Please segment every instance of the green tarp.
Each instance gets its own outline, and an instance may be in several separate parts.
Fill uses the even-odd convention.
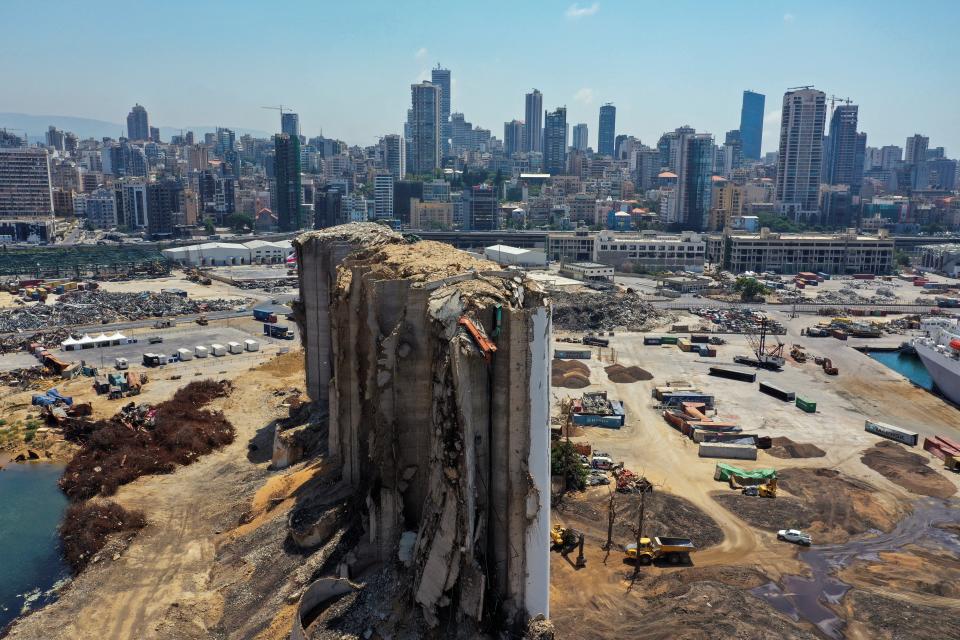
[[[734,475],[739,477],[760,480],[767,480],[776,478],[776,469],[760,469],[749,471],[730,465],[723,463],[717,463],[715,473],[714,479],[721,481],[729,481],[730,477]]]

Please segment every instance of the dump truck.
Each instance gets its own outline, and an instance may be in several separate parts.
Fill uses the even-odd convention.
[[[625,551],[628,558],[636,561],[643,565],[648,565],[658,560],[664,560],[672,564],[691,563],[690,554],[695,551],[695,547],[690,539],[679,537],[664,537],[659,536],[652,538],[641,538],[639,549],[635,543],[627,545]]]

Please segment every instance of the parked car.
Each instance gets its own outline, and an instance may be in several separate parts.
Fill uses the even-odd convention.
[[[163,337],[159,336],[152,336],[148,338],[148,342],[149,344],[153,344],[162,343],[163,341]]]
[[[778,540],[785,541],[805,546],[809,546],[813,543],[811,537],[799,530],[793,529],[786,529],[777,531],[777,536]]]

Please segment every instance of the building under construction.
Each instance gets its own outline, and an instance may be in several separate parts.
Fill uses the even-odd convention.
[[[329,415],[329,457],[341,470],[341,483],[360,499],[364,537],[379,562],[407,558],[413,608],[430,627],[447,620],[468,621],[484,626],[522,626],[533,616],[549,614],[550,356],[551,313],[541,288],[518,274],[435,241],[408,242],[403,236],[377,224],[350,224],[301,235],[294,243],[301,271],[298,316],[306,355],[308,394]]]

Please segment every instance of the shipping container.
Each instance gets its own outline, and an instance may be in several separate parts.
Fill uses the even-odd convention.
[[[875,274],[865,273],[860,273],[858,274],[853,274],[852,277],[853,279],[864,280],[875,280]]]
[[[736,444],[726,443],[711,443],[703,442],[699,444],[698,457],[715,458],[757,460],[757,448],[753,445]]]
[[[701,346],[698,351],[701,357],[716,357],[717,353],[715,348],[710,347],[706,346]]]
[[[209,353],[209,349],[205,346],[197,345],[194,349],[194,353],[196,358],[204,358],[208,357]]]
[[[259,350],[259,344],[257,341],[250,339],[245,339],[244,344],[245,350],[249,352],[254,352]]]
[[[822,280],[830,280],[831,278],[830,274],[829,274],[825,272],[817,272],[816,275]]]
[[[917,446],[919,437],[917,433],[894,426],[889,424],[868,419],[865,422],[865,431],[892,440],[911,446]]]
[[[715,405],[715,401],[714,396],[697,392],[678,392],[674,393],[663,393],[661,399],[661,404],[665,406],[676,407],[681,407],[684,402],[699,402],[704,403],[706,409],[713,409]]]
[[[689,325],[685,324],[674,324],[671,331],[681,333],[689,331]]]
[[[745,382],[755,382],[756,378],[756,373],[740,369],[726,368],[728,367],[710,366],[709,371],[710,375]]]
[[[269,321],[270,316],[273,315],[273,310],[268,308],[253,308],[253,318],[258,321],[264,322],[265,321]]]
[[[684,352],[692,352],[692,347],[691,343],[686,339],[682,338],[677,341],[677,345],[680,350]]]
[[[643,340],[643,345],[661,345],[661,338],[657,336],[645,336]]]
[[[573,424],[580,426],[598,426],[612,428],[619,428],[624,425],[625,415],[581,414],[573,413]]]
[[[222,356],[226,354],[226,348],[223,344],[215,343],[211,345],[210,353],[214,356]]]
[[[705,335],[691,335],[689,339],[691,343],[698,344],[705,344],[709,342],[709,336]]]
[[[800,281],[796,281],[795,284],[796,288],[799,289],[804,289],[805,287],[805,285]]]
[[[176,350],[180,361],[188,361],[193,359],[194,357],[193,351],[189,349],[185,348],[180,348]]]
[[[842,330],[838,329],[830,329],[829,332],[831,336],[839,340],[847,340],[848,336],[847,333]]]
[[[678,342],[678,336],[662,336],[661,339],[661,344],[668,345],[676,345]]]
[[[785,402],[792,402],[796,400],[795,392],[787,391],[769,383],[760,381],[759,388],[761,392],[774,397]]]
[[[808,413],[815,413],[817,407],[816,403],[805,399],[799,396],[797,396],[795,400],[795,405],[802,410]]]
[[[566,349],[562,350],[555,350],[553,356],[556,359],[590,359],[592,354],[591,350],[569,350]]]
[[[233,354],[237,354],[242,353],[244,349],[242,344],[234,341],[232,341],[227,343],[227,347],[228,353]]]
[[[593,336],[584,336],[582,339],[582,343],[588,345],[605,347],[609,346],[609,339],[601,338]]]

